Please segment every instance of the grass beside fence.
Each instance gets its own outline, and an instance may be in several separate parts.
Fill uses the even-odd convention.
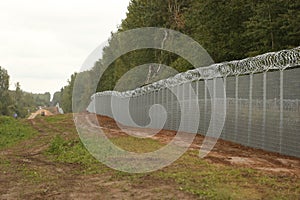
[[[300,179],[271,174],[266,174],[261,171],[244,167],[231,166],[227,166],[211,163],[198,157],[198,151],[190,150],[179,159],[169,166],[155,172],[138,174],[132,174],[116,171],[109,168],[92,157],[81,142],[78,137],[69,137],[70,139],[57,135],[50,143],[49,148],[44,153],[56,162],[81,165],[74,173],[79,174],[92,174],[102,176],[111,176],[110,181],[124,181],[131,185],[144,185],[145,181],[161,182],[172,183],[177,190],[194,195],[200,199],[295,199],[300,194],[299,183]],[[135,152],[150,152],[163,146],[157,140],[132,138],[129,135],[110,138],[113,143],[124,149]],[[64,124],[52,119],[47,119],[48,122],[59,129],[63,129]],[[157,191],[163,193],[168,191]],[[76,132],[71,134],[77,134]]]

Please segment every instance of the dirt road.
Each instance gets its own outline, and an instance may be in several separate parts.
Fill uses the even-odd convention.
[[[49,118],[55,121],[50,123],[44,119],[35,119],[30,121],[32,127],[38,131],[38,135],[29,140],[23,141],[17,145],[0,151],[1,164],[0,183],[0,199],[195,199],[202,198],[201,194],[185,188],[185,181],[179,181],[175,178],[162,178],[165,172],[172,175],[176,172],[169,173],[168,170],[176,169],[177,165],[172,166],[154,174],[150,174],[132,175],[115,171],[107,168],[103,165],[99,163],[99,168],[101,172],[89,173],[84,173],[86,166],[78,162],[69,163],[63,162],[58,162],[45,155],[45,152],[56,135],[60,135],[65,138],[70,139],[77,138],[76,132],[70,115],[66,118],[55,120],[55,117]],[[210,164],[215,168],[227,169],[229,167],[233,169],[242,169],[244,168],[256,170],[254,174],[258,176],[262,171],[269,178],[275,177],[277,180],[288,181],[293,189],[285,188],[293,191],[292,195],[299,195],[300,159],[295,158],[262,151],[219,140],[212,152],[205,158],[203,162]],[[98,117],[101,125],[107,130],[107,134],[113,137],[125,136],[112,119],[105,117]],[[163,144],[168,143],[177,134],[173,131],[162,131],[153,138]],[[249,196],[245,193],[250,199],[259,199],[267,197],[263,189],[256,186],[254,180],[251,190],[245,186],[245,191],[249,192],[256,191],[257,195]],[[191,147],[191,151],[195,150],[199,150],[203,137],[198,135]],[[142,132],[148,130],[134,129],[130,131]],[[186,164],[191,168],[195,167],[191,164]],[[203,193],[203,198],[207,197],[209,199],[207,195]],[[182,171],[182,173],[190,173],[187,171]],[[248,177],[243,177],[246,181]],[[271,191],[273,186],[269,186]]]

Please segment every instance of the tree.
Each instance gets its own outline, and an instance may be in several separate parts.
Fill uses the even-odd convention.
[[[10,115],[10,107],[12,102],[11,98],[9,94],[9,76],[6,70],[0,66],[0,115]]]
[[[280,15],[279,22],[281,26],[280,28],[284,34],[281,37],[283,44],[284,48],[292,48],[297,47],[300,43],[300,1],[298,0],[285,0],[284,2],[284,6],[287,10],[282,14]]]
[[[17,105],[21,103],[22,97],[22,91],[20,87],[21,87],[19,82],[18,81],[15,85],[15,89],[16,87],[15,92],[15,101]]]
[[[26,116],[26,114],[24,110],[23,94],[21,88],[20,84],[18,81],[15,85],[14,100],[14,106],[15,112],[19,115],[17,116],[24,117],[25,114]]]
[[[251,5],[251,9],[253,10],[253,16],[250,17],[249,20],[244,23],[246,28],[244,35],[244,37],[249,39],[248,45],[249,49],[248,56],[252,56],[264,53],[266,52],[280,50],[283,45],[282,37],[284,36],[284,33],[280,27],[282,27],[282,20],[280,20],[282,14],[287,11],[285,4],[283,0],[274,0],[264,1],[254,0]]]
[[[68,81],[68,85],[61,89],[61,106],[65,113],[69,113],[72,112],[72,96],[74,83],[77,75],[77,73],[75,73],[71,75],[71,79],[69,80]]]
[[[162,27],[177,30],[191,37],[206,49],[215,62],[221,62],[242,59],[249,56],[253,56],[267,52],[279,50],[299,46],[300,40],[300,0],[271,0],[267,1],[255,0],[170,0],[163,1],[157,0],[131,0],[128,9],[126,17],[118,28],[118,32],[144,27]],[[82,79],[84,80],[89,77],[86,82],[90,82],[97,85],[97,91],[113,90],[121,76],[126,83],[117,88],[122,91],[135,88],[133,87],[144,85],[147,79],[147,75],[150,67],[150,63],[157,63],[171,66],[181,73],[194,67],[191,64],[177,55],[164,51],[152,49],[143,49],[130,52],[117,58],[113,63],[109,63],[108,68],[104,71],[105,65],[114,55],[118,55],[120,47],[128,46],[128,43],[113,37],[117,33],[112,33],[112,37],[109,41],[109,44],[104,48],[102,57],[89,72],[83,72]],[[69,86],[64,88],[61,101],[69,102],[66,100],[70,98],[69,91],[71,86],[69,82]],[[132,68],[149,63],[149,67],[135,72],[131,72]],[[212,61],[199,61],[198,67],[210,65]],[[88,94],[91,92],[90,88],[83,87],[79,90],[84,91]],[[152,80],[157,81],[165,73],[160,71],[158,76]],[[137,38],[126,38],[133,41]],[[146,76],[140,75],[144,73]],[[100,81],[97,80],[101,77]]]
[[[228,61],[243,58],[247,51],[246,40],[241,36],[244,31],[243,23],[248,20],[251,14],[251,9],[249,9],[249,4],[247,0],[193,0],[191,8],[185,13],[186,23],[186,27],[189,31],[190,36],[206,49],[216,63],[217,62]]]
[[[53,106],[54,106],[58,103],[61,104],[61,92],[57,91],[59,92],[55,92],[52,99],[51,104]]]

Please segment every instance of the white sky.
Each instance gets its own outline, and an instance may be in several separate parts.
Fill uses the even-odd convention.
[[[16,82],[20,82],[22,89],[29,92],[39,93],[43,93],[48,91],[52,94],[68,83],[66,82],[75,71],[80,71],[80,67],[88,56],[96,47],[109,38],[111,31],[116,31],[117,27],[126,16],[127,8],[130,0],[0,0],[0,66],[8,70],[11,80],[10,79],[11,90]]]

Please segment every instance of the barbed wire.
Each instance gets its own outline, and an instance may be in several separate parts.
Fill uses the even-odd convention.
[[[276,52],[272,52],[257,56],[244,59],[210,65],[210,66],[198,68],[181,73],[167,79],[164,79],[145,86],[128,91],[123,92],[113,91],[107,91],[96,93],[92,95],[91,99],[101,96],[115,96],[121,98],[128,98],[138,96],[165,88],[170,87],[174,87],[178,85],[195,81],[226,77],[229,76],[237,76],[265,72],[271,70],[286,70],[284,69],[300,66],[300,46],[290,50],[284,50]]]

